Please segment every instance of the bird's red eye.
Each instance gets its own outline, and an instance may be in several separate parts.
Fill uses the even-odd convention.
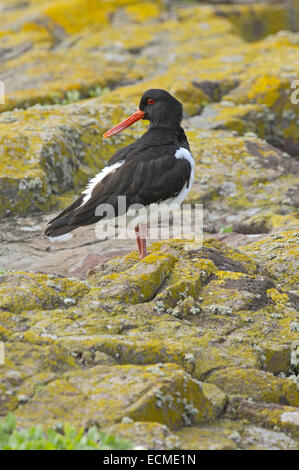
[[[151,105],[155,103],[155,100],[150,98],[147,100],[147,104]]]

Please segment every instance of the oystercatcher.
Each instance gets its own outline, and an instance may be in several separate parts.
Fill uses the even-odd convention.
[[[181,125],[183,114],[183,105],[167,91],[160,89],[149,89],[142,95],[138,110],[125,120],[105,133],[104,137],[110,137],[130,126],[139,119],[144,119],[150,122],[147,132],[140,138],[133,143],[117,151],[108,162],[107,166],[90,181],[80,197],[49,223],[45,231],[46,235],[52,237],[60,236],[82,226],[93,224],[105,217],[96,213],[96,208],[103,203],[113,206],[115,217],[120,216],[127,212],[132,205],[140,204],[148,209],[154,204],[167,203],[170,207],[176,204],[180,205],[191,189],[194,175],[194,162],[186,135]],[[136,220],[135,230],[140,259],[146,257],[146,239],[147,227],[139,216]],[[125,196],[125,206],[122,214],[118,213],[118,196]]]

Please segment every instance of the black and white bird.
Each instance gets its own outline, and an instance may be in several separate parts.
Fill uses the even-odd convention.
[[[130,126],[139,119],[144,119],[150,122],[148,130],[138,139],[133,143],[117,151],[108,162],[107,166],[90,181],[87,187],[75,202],[68,207],[49,223],[45,231],[46,236],[56,237],[67,233],[81,226],[93,224],[103,219],[104,215],[97,215],[96,210],[99,205],[106,204],[113,206],[115,217],[124,215],[118,212],[118,196],[125,196],[125,205],[124,214],[133,205],[139,204],[147,208],[155,204],[166,203],[170,207],[181,204],[191,189],[194,176],[194,162],[186,135],[181,125],[183,114],[183,105],[167,91],[160,89],[149,89],[142,95],[138,110],[128,118],[105,133],[103,137],[110,137]],[[135,230],[140,259],[146,257],[146,237],[147,227],[139,216],[136,220]]]

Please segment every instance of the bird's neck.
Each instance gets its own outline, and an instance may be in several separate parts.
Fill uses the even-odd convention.
[[[189,149],[189,145],[184,129],[180,125],[176,127],[150,126],[148,130],[143,136],[143,138],[159,139],[162,143],[166,141],[176,143]]]
[[[180,120],[179,122],[176,118],[171,121],[168,120],[166,124],[165,120],[161,119],[162,120],[154,120],[150,121],[149,126],[150,129],[160,128],[167,129],[178,129],[182,126],[180,126]]]

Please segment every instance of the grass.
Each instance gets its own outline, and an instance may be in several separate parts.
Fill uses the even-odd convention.
[[[58,426],[45,432],[41,426],[32,427],[28,429],[24,429],[16,430],[17,423],[13,413],[9,413],[0,423],[0,450],[128,450],[132,448],[130,443],[107,434],[100,431],[94,426],[85,431],[83,427],[78,430],[66,423],[62,426]]]
[[[233,231],[233,227],[229,226],[224,226],[220,228],[220,233],[232,233]]]
[[[98,97],[104,95],[109,92],[109,88],[103,88],[99,86],[94,86],[96,87],[90,88],[87,92],[83,92],[75,89],[73,90],[68,90],[63,98],[60,93],[54,92],[51,96],[51,103],[46,102],[45,104],[61,104],[63,105],[77,102],[83,99]]]

